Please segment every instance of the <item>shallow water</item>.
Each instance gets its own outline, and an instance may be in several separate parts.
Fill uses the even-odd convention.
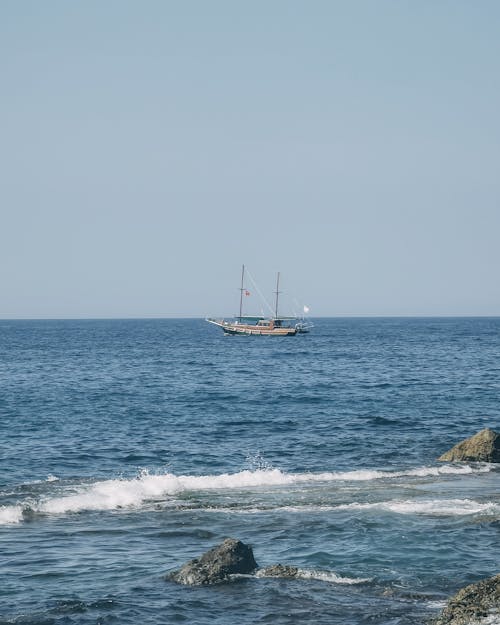
[[[500,429],[500,319],[475,319],[321,319],[310,335],[278,339],[271,337],[226,337],[216,328],[198,320],[58,321],[0,321],[0,554],[1,560],[0,623],[39,624],[100,623],[289,623],[417,624],[436,614],[446,597],[459,587],[499,571],[500,472],[494,464],[440,464],[435,459],[456,442],[487,426]],[[301,567],[302,579],[286,580],[249,576],[216,587],[186,588],[166,581],[164,575],[228,536],[250,543],[260,566],[281,562]]]

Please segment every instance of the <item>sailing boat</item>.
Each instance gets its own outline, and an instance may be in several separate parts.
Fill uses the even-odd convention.
[[[243,297],[250,294],[244,286],[245,274],[245,264],[242,268],[240,294],[240,300],[239,315],[230,320],[222,319],[207,318],[206,321],[217,326],[222,328],[225,334],[234,335],[290,336],[294,336],[300,333],[305,333],[313,326],[295,316],[291,317],[279,316],[278,311],[280,274],[278,271],[276,284],[274,313],[271,317],[259,316],[249,316],[243,315]]]

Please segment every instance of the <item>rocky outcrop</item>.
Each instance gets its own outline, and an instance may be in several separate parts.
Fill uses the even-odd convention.
[[[465,587],[449,600],[439,617],[433,621],[433,625],[474,625],[482,623],[498,622],[496,619],[500,618],[500,574],[493,577]]]
[[[340,577],[333,572],[302,569],[291,565],[275,564],[259,568],[254,558],[252,548],[235,539],[227,538],[224,542],[208,551],[201,556],[186,563],[179,570],[169,573],[165,578],[177,583],[187,585],[205,585],[231,581],[234,576],[241,575],[253,575],[257,578],[269,578],[321,580],[331,582],[364,583],[370,581],[369,579],[352,579]]]
[[[439,461],[459,461],[500,463],[500,434],[488,428],[486,428],[475,435],[457,444],[450,450],[438,458]]]
[[[254,558],[252,548],[236,539],[228,538],[219,545],[208,551],[199,558],[191,560],[181,567],[181,569],[172,573],[168,576],[171,580],[181,584],[194,585],[214,584],[226,581],[234,574],[246,574],[253,573],[257,568],[257,564]]]
[[[299,573],[299,569],[293,566],[287,565],[276,564],[262,568],[257,571],[257,577],[271,577],[292,578],[296,578]]]

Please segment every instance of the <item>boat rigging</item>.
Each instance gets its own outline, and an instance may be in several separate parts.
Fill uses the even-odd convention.
[[[234,335],[286,336],[294,336],[298,334],[307,333],[313,326],[311,323],[306,321],[304,317],[300,318],[296,316],[292,316],[288,317],[279,315],[279,297],[281,293],[279,289],[280,279],[280,271],[277,275],[274,310],[270,316],[249,316],[243,315],[243,301],[245,296],[250,295],[250,293],[245,287],[245,265],[243,265],[241,275],[240,296],[239,315],[230,320],[211,318],[206,318],[206,321],[219,327],[223,330],[225,334]],[[304,306],[304,313],[309,311],[308,307]]]

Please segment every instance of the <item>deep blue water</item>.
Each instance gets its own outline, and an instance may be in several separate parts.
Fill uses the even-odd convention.
[[[495,465],[444,465],[435,459],[455,443],[487,426],[500,429],[500,318],[465,319],[319,319],[312,333],[289,338],[225,337],[218,328],[196,320],[0,321],[0,623],[61,625],[98,623],[289,624],[418,624],[435,615],[447,596],[462,586],[500,570],[500,471]],[[291,580],[250,577],[214,587],[186,588],[165,580],[165,574],[219,542],[228,535],[250,543],[260,566],[278,562],[300,566],[304,579]]]

